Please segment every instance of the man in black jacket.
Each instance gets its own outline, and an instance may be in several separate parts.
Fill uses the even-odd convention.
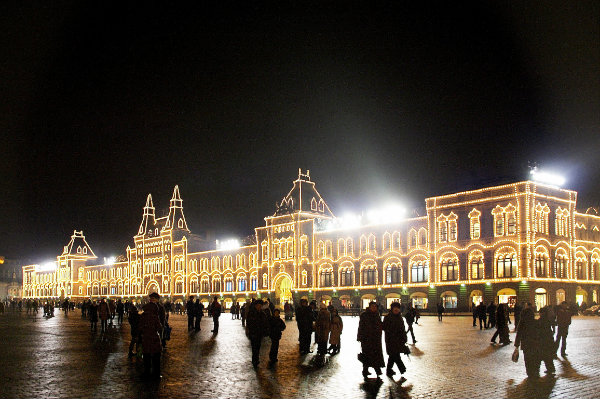
[[[195,308],[194,300],[194,296],[190,296],[189,299],[186,304],[186,311],[188,318],[188,331],[194,329]]]
[[[272,316],[269,321],[269,334],[271,341],[271,346],[269,356],[271,366],[278,361],[278,356],[279,342],[282,336],[282,332],[286,327],[285,323],[280,317],[280,310],[275,308]]]
[[[311,352],[310,349],[311,335],[312,333],[313,313],[311,309],[308,305],[308,301],[306,299],[302,299],[300,303],[300,307],[296,311],[296,319],[298,327],[299,334],[299,338],[300,354],[304,355]]]
[[[195,321],[194,328],[196,332],[200,331],[201,330],[200,326],[201,320],[203,316],[204,305],[201,303],[199,298],[197,298],[195,304],[194,303],[195,317]]]
[[[402,374],[407,370],[399,355],[406,352],[407,335],[403,319],[401,313],[401,308],[399,302],[393,302],[389,313],[384,317],[383,324],[383,330],[385,334],[386,351],[388,355],[387,370],[387,375],[391,377],[395,374],[393,367],[395,363],[398,367],[401,374]]]
[[[249,311],[246,323],[249,338],[250,338],[252,350],[252,363],[254,368],[258,367],[259,361],[259,353],[263,337],[268,335],[269,320],[268,320],[266,315],[262,310],[263,301],[259,299],[255,301],[252,307]]]

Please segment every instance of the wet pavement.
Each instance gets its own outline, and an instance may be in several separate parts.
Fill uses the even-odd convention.
[[[314,354],[299,357],[295,322],[289,320],[281,342],[278,364],[273,368],[267,367],[270,340],[266,338],[261,349],[261,364],[257,371],[250,366],[251,349],[239,320],[232,320],[229,314],[222,315],[219,335],[211,336],[212,320],[204,317],[200,333],[187,333],[187,316],[172,315],[170,321],[174,331],[163,355],[162,380],[157,383],[141,380],[142,360],[128,358],[129,324],[111,327],[106,335],[90,332],[88,323],[76,312],[66,316],[57,310],[56,317],[48,319],[10,312],[0,316],[0,398],[71,398],[78,397],[101,398],[168,398],[295,398],[299,397],[324,398],[549,398],[596,398],[600,396],[600,368],[598,343],[600,336],[600,317],[574,317],[568,340],[568,359],[555,359],[556,377],[544,376],[535,383],[526,379],[522,355],[517,364],[511,361],[512,347],[491,346],[490,341],[493,331],[473,328],[471,317],[447,317],[440,324],[435,317],[423,317],[415,328],[417,343],[411,346],[412,353],[409,360],[402,356],[408,369],[403,382],[397,374],[394,380],[383,376],[383,381],[364,381],[356,354],[361,350],[356,338],[358,317],[344,317],[341,352],[321,366],[314,361]]]

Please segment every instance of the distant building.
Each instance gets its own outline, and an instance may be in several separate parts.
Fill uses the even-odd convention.
[[[265,218],[265,226],[255,228],[254,244],[233,248],[208,250],[188,231],[178,187],[174,191],[167,217],[156,218],[151,195],[147,199],[140,226],[124,259],[111,264],[94,264],[96,257],[81,231],[76,231],[56,262],[56,270],[45,271],[38,265],[23,266],[23,292],[25,297],[140,297],[154,291],[178,301],[191,294],[198,295],[205,303],[214,295],[221,296],[227,305],[254,296],[270,297],[279,304],[304,297],[346,306],[351,304],[363,306],[373,299],[387,307],[393,301],[411,302],[422,309],[441,300],[448,309],[468,310],[472,303],[496,301],[512,304],[524,300],[533,302],[539,307],[564,301],[597,303],[600,284],[600,217],[595,212],[583,213],[576,211],[577,192],[528,181],[433,197],[425,199],[426,215],[419,217],[401,217],[397,210],[337,219],[317,190],[309,174],[300,172],[290,191],[278,204],[274,214]]]
[[[17,299],[21,297],[23,279],[22,278],[22,268],[23,262],[17,260],[0,257],[0,300],[8,300]]]

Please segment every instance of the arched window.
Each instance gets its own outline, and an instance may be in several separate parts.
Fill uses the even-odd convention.
[[[401,282],[401,268],[399,267],[397,263],[390,263],[392,264],[387,264],[386,269],[386,284],[400,284]]]
[[[353,247],[353,242],[352,238],[348,238],[346,241],[346,256],[354,256]]]
[[[479,251],[475,251],[469,256],[470,272],[470,279],[484,279],[484,269],[483,254]]]
[[[392,245],[391,243],[392,250],[397,251],[399,252],[401,249],[401,237],[399,232],[395,231],[392,235]]]
[[[582,280],[586,278],[585,273],[587,267],[587,263],[584,254],[578,253],[576,256],[575,266],[576,278]]]
[[[507,251],[499,252],[496,256],[496,265],[497,277],[502,278],[508,278],[517,276],[517,269],[518,265],[516,253],[513,249],[512,251]]]
[[[453,281],[458,280],[458,273],[459,275],[457,258],[453,257],[448,257],[450,258],[443,259],[441,263],[441,281]]]
[[[375,254],[376,252],[376,239],[375,235],[371,234],[368,239],[368,252],[371,254]]]
[[[419,230],[418,239],[418,246],[423,246],[424,248],[427,244],[427,234],[426,229],[422,228]]]
[[[480,223],[480,218],[481,212],[474,208],[469,214],[470,224],[470,235],[471,239],[479,239],[480,237],[481,230]]]
[[[409,248],[411,249],[416,247],[417,245],[417,234],[415,230],[413,229],[412,228],[409,232]]]
[[[345,251],[346,251],[344,238],[343,240],[342,238],[338,239],[338,258],[342,257],[346,255]]]
[[[346,267],[344,268],[340,268],[340,286],[353,286],[353,276],[354,272],[352,267]]]
[[[233,277],[230,275],[229,275],[225,277],[224,281],[225,291],[227,292],[231,292],[234,290],[233,281]]]
[[[360,239],[360,255],[366,254],[367,252],[367,240],[365,236],[361,236]]]
[[[535,273],[536,277],[548,277],[548,254],[545,248],[540,247],[536,249],[535,256]]]
[[[391,248],[391,235],[387,232],[383,235],[382,244],[382,248],[384,252],[388,252]]]
[[[209,291],[209,282],[208,277],[203,277],[201,281],[201,292],[206,293],[210,292]]]
[[[369,266],[362,269],[362,285],[373,285],[377,284],[377,271],[375,267],[376,266]]]
[[[548,234],[548,217],[550,210],[547,204],[541,205],[541,203],[537,203],[535,209],[535,223],[534,227],[536,232],[542,234]]]
[[[325,256],[328,258],[332,258],[332,242],[329,240],[326,241],[325,252]]]
[[[321,270],[319,278],[320,278],[319,282],[319,286],[322,287],[331,287],[333,284],[333,272],[331,268],[327,268],[322,270]]]
[[[247,286],[246,275],[242,275],[238,277],[238,291],[245,291],[247,290]]]
[[[429,272],[428,263],[424,261],[418,261],[411,264],[411,282],[415,283],[418,282],[424,282],[428,281],[428,276]]]
[[[258,280],[257,275],[252,275],[251,278],[251,291],[256,291],[258,287]]]
[[[265,273],[263,273],[262,278],[262,286],[263,288],[267,288],[268,286],[268,275]]]
[[[323,241],[319,241],[317,248],[317,257],[319,258],[324,258],[325,246]]]
[[[555,277],[563,279],[567,277],[567,262],[568,264],[566,253],[562,248],[556,251],[554,263],[554,267]]]

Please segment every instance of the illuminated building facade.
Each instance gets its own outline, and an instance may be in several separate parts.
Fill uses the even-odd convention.
[[[28,297],[68,297],[80,299],[98,296],[132,298],[144,296],[154,291],[178,301],[195,294],[205,302],[213,295],[219,295],[227,305],[254,296],[270,297],[280,304],[287,300],[296,302],[302,297],[343,305],[362,305],[374,299],[387,307],[391,301],[411,302],[423,308],[441,301],[450,309],[467,310],[473,302],[494,300],[511,304],[524,300],[534,302],[539,306],[563,301],[596,302],[600,285],[600,217],[594,211],[583,213],[576,211],[577,192],[529,181],[434,197],[425,199],[426,215],[412,218],[401,217],[397,211],[380,213],[378,218],[371,215],[337,218],[317,190],[309,174],[300,172],[290,191],[279,203],[275,213],[265,218],[265,225],[255,229],[255,244],[227,249],[198,250],[193,236],[188,229],[178,187],[174,191],[167,217],[156,218],[151,195],[147,199],[140,226],[125,256],[115,262],[92,264],[97,259],[82,233],[76,230],[51,271],[36,265],[23,266],[23,296]]]

